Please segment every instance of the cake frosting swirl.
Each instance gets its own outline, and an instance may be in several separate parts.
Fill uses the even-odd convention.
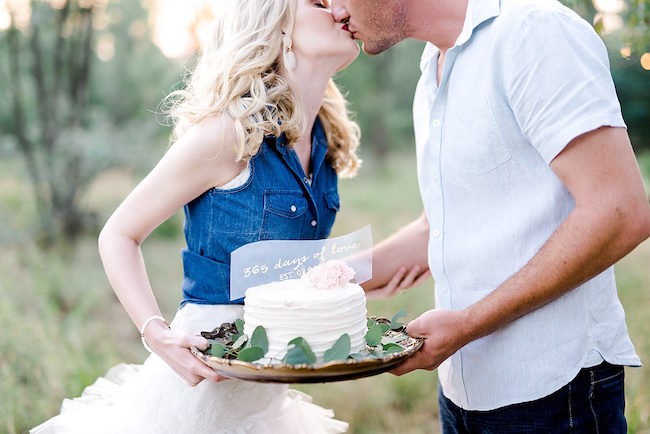
[[[366,306],[365,292],[358,284],[350,282],[355,272],[342,261],[329,261],[314,268],[300,278],[271,283],[250,288],[246,292],[244,311],[244,333],[251,337],[253,330],[260,324],[266,329],[269,344],[267,358],[281,359],[286,353],[289,341],[300,336],[306,340],[314,352],[318,361],[322,361],[324,352],[330,348],[340,336],[346,333],[351,337],[351,353],[363,350],[366,346],[365,335],[367,331]]]

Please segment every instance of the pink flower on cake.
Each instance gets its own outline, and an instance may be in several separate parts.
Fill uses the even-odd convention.
[[[317,289],[329,289],[342,286],[353,279],[355,275],[355,271],[344,262],[339,260],[330,260],[311,269],[307,274],[308,278]]]

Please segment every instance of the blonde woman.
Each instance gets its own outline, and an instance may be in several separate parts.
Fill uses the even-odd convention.
[[[355,153],[359,140],[358,126],[348,118],[345,101],[330,77],[354,60],[360,50],[346,27],[335,22],[328,7],[320,0],[220,0],[221,10],[216,22],[212,42],[204,51],[184,91],[173,93],[174,143],[158,164],[113,213],[99,236],[99,249],[107,276],[120,301],[153,353],[142,366],[118,365],[76,399],[64,401],[60,415],[33,429],[33,433],[75,432],[138,433],[344,433],[348,424],[332,419],[332,412],[310,403],[310,398],[285,386],[230,380],[224,381],[191,354],[188,347],[207,348],[207,341],[196,334],[242,316],[242,304],[231,304],[229,297],[230,252],[242,245],[264,239],[315,239],[327,237],[338,209],[337,176],[353,176],[360,162]],[[151,232],[183,206],[187,246],[182,253],[184,274],[182,304],[169,327],[162,317],[146,274],[140,245]]]

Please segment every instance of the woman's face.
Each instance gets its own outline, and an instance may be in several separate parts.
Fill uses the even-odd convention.
[[[359,47],[352,35],[343,24],[335,22],[326,0],[297,0],[296,15],[292,37],[293,45],[292,49],[296,57],[297,63],[310,62],[320,69],[332,67],[334,72],[341,70],[353,61],[359,55]]]

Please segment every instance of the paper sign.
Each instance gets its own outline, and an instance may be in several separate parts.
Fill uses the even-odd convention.
[[[360,284],[372,278],[372,235],[370,225],[357,231],[343,236],[321,240],[272,240],[255,242],[242,246],[231,253],[230,290],[230,301],[243,298],[248,288],[276,281],[299,278],[305,274],[313,267],[323,262],[333,259],[342,260],[355,270],[355,282]]]

